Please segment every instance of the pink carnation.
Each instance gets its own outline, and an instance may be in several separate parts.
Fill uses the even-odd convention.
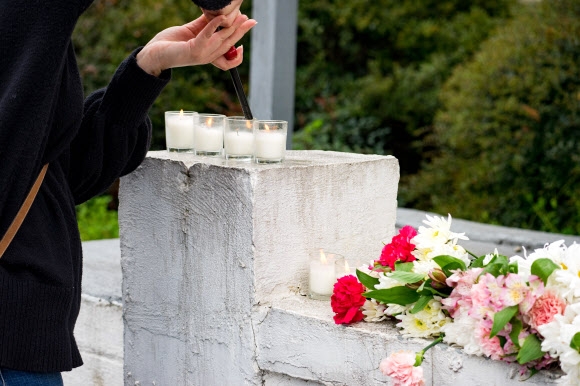
[[[390,355],[388,358],[382,360],[379,367],[380,371],[386,376],[392,377],[393,382],[393,386],[422,386],[426,384],[423,378],[423,370],[420,366],[416,367],[414,365],[416,358],[416,354],[408,351],[400,351]]]
[[[553,292],[547,291],[535,301],[529,313],[530,320],[530,324],[534,329],[544,324],[551,322],[556,314],[563,314],[565,310],[566,306],[565,302]]]
[[[399,234],[393,237],[391,243],[384,245],[379,261],[382,266],[389,266],[393,271],[395,268],[395,264],[397,261],[406,262],[411,262],[416,260],[412,253],[416,245],[411,243],[411,239],[417,235],[417,231],[411,226],[405,226],[400,230]]]

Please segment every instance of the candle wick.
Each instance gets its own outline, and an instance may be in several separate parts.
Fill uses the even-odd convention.
[[[239,129],[236,129],[237,136],[239,136]]]

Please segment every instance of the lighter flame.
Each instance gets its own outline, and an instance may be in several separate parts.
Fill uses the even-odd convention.
[[[323,249],[320,249],[320,260],[322,264],[326,265],[328,264],[326,256]]]

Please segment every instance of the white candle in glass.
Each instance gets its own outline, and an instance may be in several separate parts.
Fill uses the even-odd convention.
[[[225,136],[224,140],[226,152],[226,154],[235,156],[248,155],[252,155],[253,151],[254,141],[254,137],[252,133],[237,131],[235,132],[228,132]]]
[[[254,124],[254,155],[256,162],[261,163],[280,162],[284,159],[286,147],[287,125],[287,121],[256,121]]]
[[[165,112],[166,145],[168,151],[184,152],[189,151],[193,151],[194,147],[194,117],[197,113],[190,111],[185,111],[181,110],[179,111],[169,111]]]
[[[254,140],[253,127],[253,120],[249,120],[241,116],[227,117],[224,132],[224,148],[226,159],[251,160],[253,153]]]
[[[196,126],[195,124],[194,137],[195,148],[196,154],[207,155],[220,155],[223,148],[223,135],[225,116],[216,114],[199,114],[199,121]]]
[[[318,256],[313,257],[310,262],[309,285],[310,296],[313,298],[330,297],[332,294],[334,285],[337,279],[335,268],[335,261],[342,260],[342,255],[326,253],[321,249]]]

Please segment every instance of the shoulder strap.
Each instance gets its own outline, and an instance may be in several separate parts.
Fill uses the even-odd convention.
[[[14,219],[3,237],[0,241],[0,258],[1,258],[13,239],[25,218],[35,198],[42,183],[49,165],[45,164],[41,170],[37,178]]]

